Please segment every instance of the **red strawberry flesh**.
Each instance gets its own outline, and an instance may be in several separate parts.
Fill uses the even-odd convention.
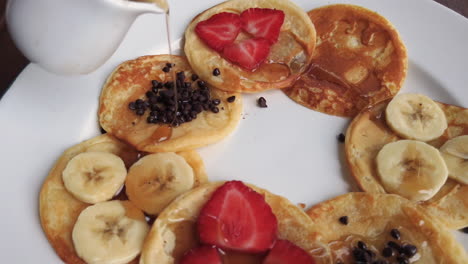
[[[253,71],[256,69],[265,61],[269,54],[270,50],[270,46],[269,42],[265,39],[261,38],[253,38],[244,40],[238,43],[234,43],[226,46],[223,52],[223,57],[231,62],[240,66],[248,70]]]
[[[264,197],[239,181],[230,181],[221,186],[215,191],[210,199],[204,206],[201,211],[197,222],[199,235],[202,243],[213,245],[226,250],[234,250],[242,252],[258,253],[267,251],[273,244],[276,238],[277,228],[277,220],[270,207],[265,201]]]
[[[215,247],[209,246],[200,246],[200,247],[192,249],[186,253],[183,257],[180,262],[180,264],[222,264],[222,261],[220,256],[219,253]]]
[[[238,35],[241,28],[241,23],[239,15],[233,13],[224,12],[214,15],[206,20],[200,22],[196,25],[195,30],[196,33],[203,42],[211,48],[217,51],[222,51],[225,46],[234,42],[234,41]]]
[[[279,10],[263,8],[251,8],[246,10],[241,13],[240,18],[242,22],[242,29],[249,33],[255,37],[259,37],[267,39],[271,44],[277,43],[281,28],[284,22],[285,16],[283,11]]]
[[[264,260],[262,264],[293,264],[291,263],[298,264],[315,264],[314,260],[306,251],[287,240],[277,240],[267,256]]]

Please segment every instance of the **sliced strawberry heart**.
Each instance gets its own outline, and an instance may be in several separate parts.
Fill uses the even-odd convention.
[[[214,15],[206,20],[200,22],[195,26],[195,31],[202,41],[207,45],[213,49],[217,51],[222,51],[225,46],[234,42],[234,41],[238,35],[241,28],[241,23],[239,15],[233,13],[224,12]]]
[[[261,37],[269,40],[271,44],[276,43],[278,39],[281,27],[284,22],[285,15],[283,11],[280,10],[260,8],[250,8],[241,13],[242,28],[247,32],[251,34],[256,37]]]
[[[268,41],[262,38],[253,38],[244,40],[238,43],[234,43],[226,46],[223,51],[223,56],[228,60],[248,70],[252,71],[259,67],[261,63],[263,63],[268,56],[270,51],[270,45]]]
[[[267,256],[264,260],[262,264],[293,264],[291,263],[298,264],[315,264],[314,259],[305,251],[301,248],[290,242],[286,240],[277,240]]]
[[[276,238],[277,228],[277,220],[270,207],[265,201],[264,197],[239,181],[230,181],[218,188],[213,194],[209,201],[205,204],[200,213],[198,220],[198,230],[200,239],[202,243],[214,245],[220,248],[252,253],[263,252],[271,248]]]
[[[184,255],[180,262],[180,264],[222,264],[222,261],[220,256],[216,248],[211,246],[200,246],[189,251]]]

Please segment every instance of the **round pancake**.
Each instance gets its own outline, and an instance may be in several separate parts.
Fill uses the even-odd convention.
[[[315,9],[307,13],[317,29],[317,43],[309,69],[292,86],[283,90],[293,100],[311,109],[332,115],[347,117],[353,117],[364,107],[393,96],[401,89],[407,73],[407,52],[398,32],[388,20],[376,13],[361,7],[352,5],[338,4]]]
[[[380,181],[376,168],[375,158],[379,151],[385,144],[396,141],[400,139],[387,125],[385,121],[385,108],[390,100],[386,100],[364,110],[354,118],[347,130],[345,145],[346,159],[352,175],[355,179],[362,190],[372,193],[384,193],[386,192]],[[427,208],[430,212],[438,217],[450,228],[456,229],[468,226],[468,185],[458,183],[449,178],[440,191],[431,199],[422,203],[423,207]],[[445,113],[448,123],[448,127],[442,136],[434,140],[426,143],[438,148],[449,139],[462,135],[468,135],[468,109],[456,106],[441,103],[437,103]]]
[[[223,182],[205,184],[182,195],[174,201],[162,212],[153,225],[145,241],[139,264],[170,264],[177,263],[181,256],[188,250],[197,245],[196,224],[197,218],[202,207],[210,198],[212,194]],[[266,201],[271,207],[278,220],[278,234],[280,239],[288,239],[311,254],[315,251],[322,248],[321,243],[316,243],[315,238],[318,234],[313,231],[312,223],[303,210],[294,205],[285,198],[272,194],[265,190],[249,185],[249,186],[264,196]],[[316,263],[329,263],[325,261]],[[234,262],[237,263],[246,263],[244,262]]]
[[[390,231],[395,228],[400,231],[401,238],[398,244],[408,243],[416,246],[420,257],[416,263],[432,264],[449,263],[468,263],[468,258],[464,249],[455,239],[448,229],[436,221],[419,206],[397,195],[360,193],[348,193],[317,205],[308,210],[307,213],[314,222],[314,228],[321,231],[320,241],[329,245],[333,258],[334,263],[338,263],[339,258],[345,263],[351,263],[352,253],[350,248],[355,247],[358,241],[366,242],[368,248],[372,249],[380,255],[387,241],[397,241],[391,238]],[[348,224],[344,225],[338,219],[343,216],[348,216]],[[415,259],[419,258],[415,254]]]
[[[41,189],[39,199],[39,209],[41,224],[44,231],[50,243],[55,250],[58,256],[65,262],[69,264],[84,264],[85,262],[79,258],[74,249],[72,238],[72,231],[77,218],[81,212],[89,205],[78,200],[66,190],[62,180],[62,172],[65,168],[69,160],[81,153],[89,151],[102,151],[112,153],[122,158],[128,169],[133,163],[137,161],[141,154],[131,147],[109,135],[105,134],[83,142],[68,149],[63,153],[49,173]],[[196,186],[207,181],[207,176],[205,172],[203,163],[198,154],[194,151],[180,153],[194,170],[194,174],[196,177]],[[138,263],[137,259],[129,263]]]
[[[189,25],[185,33],[185,45],[184,50],[188,60],[196,73],[203,79],[217,88],[228,91],[245,92],[249,93],[290,86],[307,67],[312,57],[315,45],[315,29],[307,15],[300,7],[288,0],[230,0],[213,7],[196,16]],[[219,53],[205,45],[197,35],[194,30],[198,23],[205,20],[218,13],[224,12],[239,13],[250,8],[268,8],[282,10],[285,14],[285,19],[277,42],[272,47],[266,62],[253,72],[248,71],[222,58]],[[250,37],[246,33],[241,32],[237,38],[239,41]],[[216,67],[222,73],[218,76],[213,76],[212,72]]]
[[[216,142],[222,139],[235,129],[241,117],[242,107],[242,99],[240,94],[230,93],[215,89],[211,89],[211,97],[220,99],[221,103],[217,107],[221,110],[216,114],[209,111],[204,111],[198,114],[197,118],[172,129],[165,125],[147,123],[148,110],[143,116],[139,116],[128,109],[129,103],[137,99],[145,97],[145,93],[151,89],[151,80],[166,82],[172,80],[172,72],[184,71],[188,79],[192,75],[192,71],[185,57],[165,55],[145,56],[125,62],[118,66],[110,76],[103,87],[100,98],[99,119],[101,126],[109,133],[133,146],[140,151],[153,152],[173,152],[189,150],[208,145]],[[161,70],[169,62],[176,64],[168,74]],[[225,99],[234,95],[237,99],[229,104]],[[167,135],[169,139],[161,141]]]

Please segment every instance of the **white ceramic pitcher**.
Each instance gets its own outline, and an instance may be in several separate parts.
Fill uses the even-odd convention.
[[[165,13],[167,6],[161,8],[154,3],[132,2],[125,0],[8,0],[6,11],[7,26],[13,39],[17,46],[29,60],[39,65],[48,71],[60,74],[84,74],[92,72],[105,62],[115,52],[131,25],[138,15],[145,13]]]

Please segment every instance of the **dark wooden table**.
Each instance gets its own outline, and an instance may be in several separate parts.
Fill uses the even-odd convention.
[[[29,62],[17,49],[12,41],[6,28],[4,12],[6,4],[6,0],[0,0],[0,71],[0,99],[10,85],[22,70]],[[468,0],[434,0],[440,3],[463,15],[463,16],[468,17]]]

